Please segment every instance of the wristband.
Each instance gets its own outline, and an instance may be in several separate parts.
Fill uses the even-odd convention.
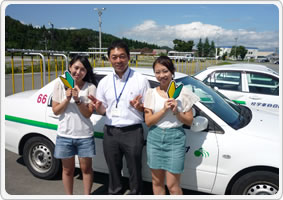
[[[80,98],[79,100],[74,102],[78,105],[80,105],[82,103],[81,99]]]

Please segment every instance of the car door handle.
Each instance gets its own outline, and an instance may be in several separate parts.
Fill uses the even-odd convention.
[[[255,100],[260,100],[261,98],[262,97],[255,95],[257,96],[251,96],[248,98]]]

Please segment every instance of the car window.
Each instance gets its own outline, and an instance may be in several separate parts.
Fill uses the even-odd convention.
[[[216,87],[220,89],[227,90],[237,91],[241,91],[241,72],[232,71],[218,71],[209,75],[204,81],[204,83],[212,87]]]
[[[247,73],[247,78],[248,82],[249,92],[254,93],[272,95],[279,95],[279,79],[275,77],[269,75],[258,73],[251,72]]]
[[[95,78],[98,86],[98,82],[99,83],[101,79],[105,77],[105,75],[97,74],[95,74]]]
[[[230,99],[226,100],[224,98],[219,95],[212,89],[194,78],[187,76],[187,77],[176,79],[177,84],[183,83],[185,87],[192,91],[194,93],[200,98],[200,102],[214,113],[220,118],[233,128],[238,129],[245,126],[250,120],[249,115],[245,114],[246,115],[242,115],[242,109],[237,105],[233,102],[229,100]]]
[[[150,87],[153,88],[154,88],[160,85],[159,82],[149,80]]]

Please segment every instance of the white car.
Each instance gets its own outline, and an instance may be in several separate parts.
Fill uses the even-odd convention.
[[[223,94],[229,98],[237,103],[245,105],[249,107],[270,112],[276,113],[278,114],[280,105],[279,92],[279,74],[266,66],[254,64],[234,64],[230,65],[216,66],[209,67],[205,70],[198,73],[193,76],[202,81],[206,84],[218,90]]]
[[[185,126],[187,137],[185,167],[181,180],[181,186],[186,189],[215,194],[273,194],[278,195],[279,185],[279,168],[281,164],[281,152],[279,115],[258,111],[253,112],[248,108],[223,98],[209,87],[194,78],[182,73],[175,73],[175,79],[178,84],[182,83],[200,97],[201,101],[196,103],[193,108],[194,112],[194,120],[191,127]],[[5,98],[5,144],[6,149],[23,156],[25,164],[34,176],[45,179],[52,179],[60,173],[61,164],[59,160],[54,159],[53,155],[58,119],[52,112],[52,91],[55,80],[40,89],[15,94]],[[93,170],[100,172],[109,173],[104,157],[102,145],[103,135],[104,117],[94,113],[91,118],[95,129],[96,155],[93,160]],[[133,68],[146,76],[150,82],[151,88],[158,85],[152,69]],[[151,181],[151,174],[146,162],[146,153],[143,149],[143,181]],[[112,72],[112,68],[95,68],[97,80]],[[126,164],[124,162],[123,175],[128,176]],[[144,124],[146,139],[148,129]],[[76,158],[76,165],[78,168],[78,162]]]

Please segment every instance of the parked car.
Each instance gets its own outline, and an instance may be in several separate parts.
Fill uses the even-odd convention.
[[[273,62],[275,63],[273,64],[279,64],[279,60],[277,60]]]
[[[261,58],[257,60],[261,63],[269,62],[271,61],[267,58]]]
[[[248,107],[236,104],[227,98],[223,98],[212,89],[196,79],[182,73],[175,73],[175,80],[178,84],[182,84],[201,98],[193,107],[194,119],[190,127],[184,126],[187,135],[185,167],[181,180],[181,186],[187,189],[216,194],[235,194],[240,195],[253,194],[278,195],[279,185],[279,168],[281,164],[281,135],[278,115],[255,110],[251,111]],[[52,92],[55,81],[59,81],[58,78],[39,90],[27,91],[12,95],[5,98],[5,148],[22,156],[27,167],[34,176],[44,179],[51,179],[57,176],[60,171],[61,165],[60,161],[54,158],[53,155],[58,119],[52,112]],[[95,131],[96,155],[93,159],[93,170],[105,173],[109,173],[104,157],[102,145],[103,135],[104,117],[94,113],[91,117]],[[148,78],[152,87],[156,87],[158,83],[152,69],[133,68]],[[146,162],[146,153],[143,149],[143,181],[151,181],[151,174]],[[95,68],[96,76],[98,81],[113,70],[113,68]],[[125,163],[121,174],[127,177],[128,173]],[[145,146],[148,129],[144,124],[145,132]],[[78,161],[76,157],[76,165],[78,168]]]
[[[279,92],[279,74],[266,66],[253,64],[230,64],[232,65],[214,66],[210,67],[194,75],[194,77],[202,81],[206,84],[216,89],[229,98],[237,103],[245,105],[251,108],[255,108],[260,110],[264,110],[269,112],[278,113],[280,105]]]

